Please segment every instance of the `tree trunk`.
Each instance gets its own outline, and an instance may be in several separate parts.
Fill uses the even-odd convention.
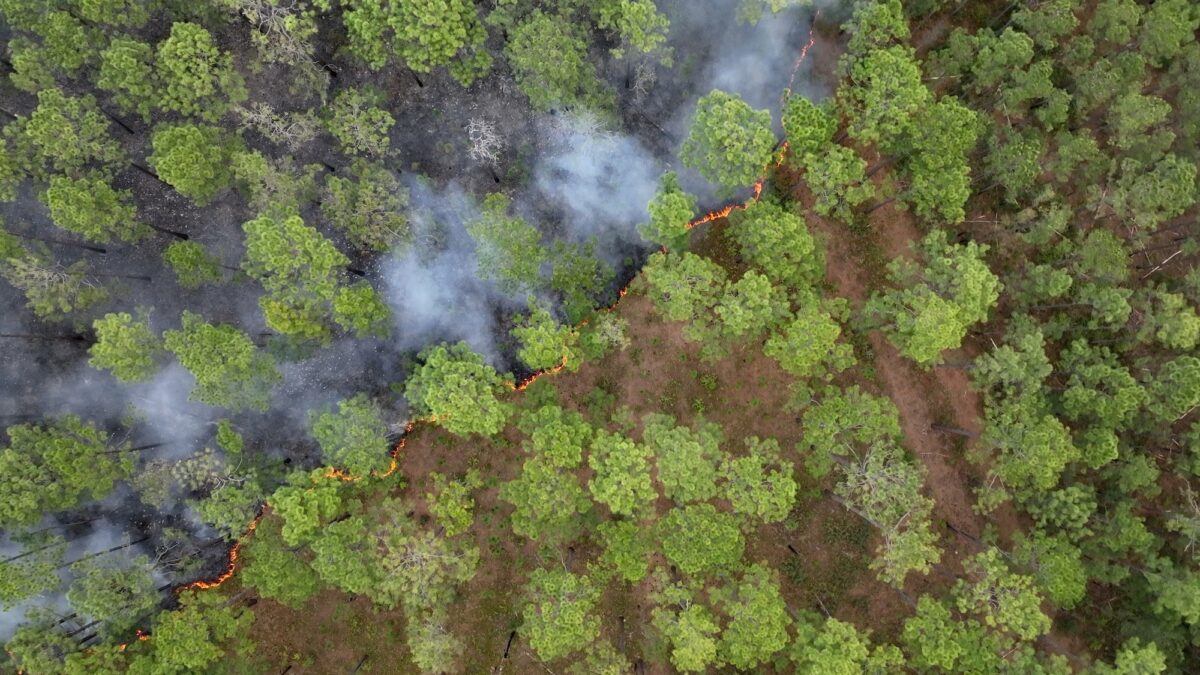
[[[120,119],[102,108],[100,108],[103,114],[119,126],[129,134],[134,136],[135,132],[132,128]]]
[[[147,282],[152,282],[153,280],[151,276],[122,274],[116,273],[103,273],[91,272],[90,276],[100,277],[119,278],[137,280]]]
[[[967,362],[965,363],[943,363],[934,365],[935,368],[943,368],[967,371],[973,370],[976,366],[973,362]]]
[[[979,436],[979,434],[962,428],[934,423],[930,427],[931,430],[939,432],[962,436],[969,438],[975,438]]]
[[[122,550],[147,541],[151,537],[147,536],[143,536],[142,538],[122,545],[116,546],[97,552],[89,554],[79,558],[74,561],[59,566],[55,569],[61,569],[89,559],[101,556],[110,553]]]
[[[493,179],[494,183],[498,184],[502,181],[500,177],[496,172],[495,168],[489,165],[489,171]]]
[[[49,341],[65,341],[94,343],[94,341],[86,337],[79,335],[70,335],[54,336],[30,334],[0,334],[0,338],[9,339],[27,339]]]
[[[503,658],[506,659],[509,657],[510,650],[514,640],[517,635],[517,630],[512,630],[509,635],[503,655]]]
[[[166,186],[175,189],[171,185],[159,177],[156,172],[135,162],[129,162],[134,168],[151,177]]]
[[[363,656],[358,663],[354,669],[351,674],[352,675],[359,672],[363,666],[367,661],[369,657],[369,654]]]
[[[58,545],[58,541],[57,543],[52,543],[33,549],[27,551],[18,555],[7,558],[0,561],[0,564],[6,564],[26,557]]]
[[[898,161],[898,158],[886,157],[883,160],[874,166],[868,169],[865,175],[869,178],[874,176],[877,172],[894,164]]]
[[[108,450],[98,453],[102,455],[120,454],[143,451],[153,449],[164,446],[169,444],[169,442],[159,442],[150,444],[124,449],[119,448],[117,449]]]
[[[89,245],[63,241],[55,239],[17,233],[13,232],[8,232],[13,236],[24,239],[49,243],[87,250],[102,254],[107,254],[107,249]]]
[[[145,223],[150,227],[156,231],[176,238],[180,240],[187,240],[190,238],[188,234],[172,230],[155,225],[151,223]]]
[[[410,68],[406,68],[419,88],[425,87],[422,81],[415,71]]]
[[[79,521],[45,527],[25,533],[29,535],[36,534],[55,529],[71,527],[77,525],[84,524],[98,520],[104,517],[103,515]]]
[[[347,272],[359,277],[366,277],[366,272],[362,270],[355,268],[347,266],[345,268]]]
[[[883,201],[873,205],[867,208],[864,215],[869,215],[878,209],[894,202],[899,198],[897,196],[893,196]]]

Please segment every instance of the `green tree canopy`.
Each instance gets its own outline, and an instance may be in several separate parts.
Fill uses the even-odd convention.
[[[701,503],[672,508],[659,524],[658,533],[665,556],[684,573],[691,575],[731,570],[741,561],[745,540],[733,516],[716,510],[711,504]]]
[[[215,122],[220,119],[231,104],[241,103],[246,97],[245,82],[233,66],[230,54],[219,51],[211,34],[202,26],[187,22],[176,22],[171,25],[170,36],[158,45],[154,62],[162,86],[158,103],[162,109]]]
[[[279,220],[263,215],[242,225],[246,235],[246,252],[242,267],[252,277],[260,281],[268,293],[258,300],[268,326],[283,333],[327,341],[330,335],[329,320],[330,306],[338,289],[339,274],[350,260],[315,229],[305,224],[298,214]]]
[[[526,590],[531,601],[524,608],[522,633],[528,636],[530,644],[542,660],[549,661],[564,657],[583,648],[599,636],[599,618],[593,614],[599,593],[586,576],[576,575],[560,569],[537,569],[532,572]]]
[[[613,104],[613,94],[599,78],[592,62],[588,59],[587,45],[570,18],[538,9],[510,31],[505,53],[519,88],[528,98],[532,107],[537,111],[546,112],[557,109],[603,111],[610,109]]]
[[[421,364],[408,379],[405,386],[405,396],[417,414],[434,418],[437,423],[453,433],[460,435],[475,433],[494,435],[503,428],[510,412],[509,405],[499,400],[498,396],[505,388],[506,381],[463,341],[452,345],[443,343],[425,348],[417,357]]]
[[[150,330],[148,317],[140,314],[136,321],[129,313],[110,313],[92,323],[96,336],[96,343],[89,348],[89,365],[95,368],[110,370],[117,379],[125,382],[142,381],[151,378],[159,368],[158,357],[163,351],[162,341]]]
[[[661,176],[656,194],[648,206],[650,221],[639,225],[638,229],[643,239],[670,250],[678,250],[685,247],[688,239],[688,225],[697,213],[696,198],[683,190],[680,186],[676,172],[666,172]]]
[[[719,591],[717,599],[730,620],[721,635],[719,646],[719,659],[741,670],[749,670],[770,661],[773,656],[785,648],[789,639],[787,628],[792,622],[774,574],[767,566],[758,564],[749,566],[739,579]]]
[[[651,481],[649,459],[650,449],[623,436],[598,429],[592,440],[588,462],[595,474],[589,482],[589,489],[596,500],[607,505],[614,514],[634,517],[643,514],[657,494]]]
[[[943,350],[959,346],[969,327],[986,319],[989,311],[998,299],[1001,285],[982,258],[988,247],[971,242],[961,245],[951,244],[943,230],[934,230],[913,248],[924,268],[900,258],[889,265],[889,276],[897,288],[871,297],[864,311],[885,321],[884,332],[902,354],[927,367],[940,361]]]
[[[105,177],[93,174],[75,179],[67,176],[55,176],[50,179],[49,186],[42,197],[56,225],[93,242],[106,243],[114,239],[135,243],[149,233],[149,229],[137,220],[136,210],[132,202],[132,193],[128,190],[115,190]]]
[[[311,434],[322,448],[327,464],[341,468],[356,476],[364,476],[369,473],[386,471],[389,463],[388,426],[383,417],[383,410],[364,393],[338,402],[336,411],[328,410],[310,413]]]
[[[233,176],[231,169],[232,156],[237,144],[227,141],[219,127],[204,125],[180,124],[167,124],[156,127],[151,140],[153,152],[147,159],[160,178],[199,206],[204,206],[212,201],[218,193],[232,184]]]
[[[661,483],[664,495],[680,504],[707,500],[717,495],[718,463],[722,456],[720,445],[723,435],[719,426],[710,422],[698,421],[692,429],[677,425],[674,417],[653,412],[643,418],[643,441],[655,458],[657,480]]]
[[[91,423],[73,415],[66,415],[40,424],[20,424],[7,427],[8,445],[0,451],[0,521],[6,528],[34,524],[42,515],[75,507],[87,499],[102,499],[110,493],[118,482],[131,474],[133,466],[128,443],[109,447],[107,436]]]
[[[175,354],[179,361],[197,380],[189,398],[210,405],[226,407],[236,411],[248,408],[263,411],[269,406],[273,386],[281,377],[277,371],[273,357],[259,351],[245,333],[230,325],[214,325],[207,322],[199,315],[185,310],[181,319],[181,328],[164,332],[163,337],[166,348]]]
[[[467,230],[476,243],[476,254],[478,259],[477,274],[481,279],[495,281],[503,291],[511,293],[536,287],[540,278],[542,264],[547,260],[547,252],[541,243],[541,233],[521,217],[508,217],[509,199],[501,193],[492,193],[484,201],[482,211],[478,217],[467,224]]]
[[[771,127],[770,113],[765,110],[755,110],[737,96],[718,90],[714,90],[699,100],[689,132],[680,149],[680,158],[684,165],[695,170],[726,192],[754,183],[771,161],[775,140]]]

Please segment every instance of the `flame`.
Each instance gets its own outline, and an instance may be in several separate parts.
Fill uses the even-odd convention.
[[[729,216],[734,210],[744,210],[761,199],[765,183],[774,169],[783,163],[790,144],[785,140],[774,155],[772,163],[765,167],[763,174],[753,185],[751,198],[743,202],[726,205],[691,220],[684,226],[687,230]],[[253,533],[262,515],[261,511],[250,523],[245,533],[230,549],[228,565],[225,572],[211,580],[200,580],[181,587],[176,590],[215,588],[234,575],[242,539]],[[383,473],[372,472],[373,476],[381,478],[391,476],[398,468],[398,455],[405,446],[409,435],[418,423],[435,424],[439,417],[432,415],[421,418],[414,418],[407,423],[397,443],[391,451],[389,468]],[[568,355],[564,354],[560,363],[550,368],[537,371],[519,383],[505,382],[506,387],[515,392],[524,391],[540,377],[559,374],[568,364]],[[360,480],[363,476],[355,476],[341,469],[330,466],[322,477],[349,482]],[[792,80],[815,42],[811,25],[808,40],[792,68]],[[629,284],[618,290],[618,297],[613,303],[596,311],[600,312],[613,312],[629,292]],[[137,635],[140,641],[150,637],[139,630]],[[819,9],[814,15],[813,24],[820,15]],[[589,320],[583,319],[579,325],[587,325]],[[668,250],[663,246],[662,250],[665,254]],[[120,645],[123,651],[126,645]]]
[[[136,639],[139,641],[146,641],[150,640],[151,635],[143,631],[139,628],[140,629],[136,629]],[[120,652],[124,652],[131,643],[123,643],[117,646],[117,650]]]
[[[780,144],[778,152],[774,154],[772,162],[764,171],[764,175],[757,180],[752,187],[752,197],[744,202],[730,204],[711,211],[688,222],[685,227],[689,230],[700,225],[729,216],[734,210],[745,210],[752,204],[760,200],[766,182],[772,170],[782,164],[790,145],[786,140]],[[666,252],[665,246],[662,251]]]
[[[788,85],[784,93],[785,98],[791,95],[794,81],[799,69],[806,59],[810,49],[814,46],[816,38],[815,33],[815,25],[822,11],[818,8],[811,19],[807,42],[802,48],[797,59],[794,63],[791,72]]]
[[[234,543],[229,552],[229,560],[225,571],[216,578],[209,580],[199,580],[178,588],[177,592],[192,589],[210,589],[218,586],[233,576],[236,568],[241,542],[253,533],[262,517],[261,512],[251,520],[246,530],[238,541]],[[143,634],[139,631],[139,641]]]

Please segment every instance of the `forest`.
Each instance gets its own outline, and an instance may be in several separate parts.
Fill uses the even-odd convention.
[[[36,675],[518,674],[522,675],[811,674],[1150,675],[1200,672],[1200,8],[1193,0],[0,0],[0,672]]]

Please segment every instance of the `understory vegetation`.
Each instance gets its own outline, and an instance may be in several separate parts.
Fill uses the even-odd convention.
[[[1200,672],[1200,282],[1197,214],[1200,125],[1200,7],[1189,0],[738,0],[709,2],[465,0],[1,0],[0,156],[0,356],[5,387],[0,414],[0,603],[6,670],[34,675],[128,673],[933,673],[1137,675]],[[725,61],[730,45],[685,29],[705,25],[759,38],[776,53]]]

